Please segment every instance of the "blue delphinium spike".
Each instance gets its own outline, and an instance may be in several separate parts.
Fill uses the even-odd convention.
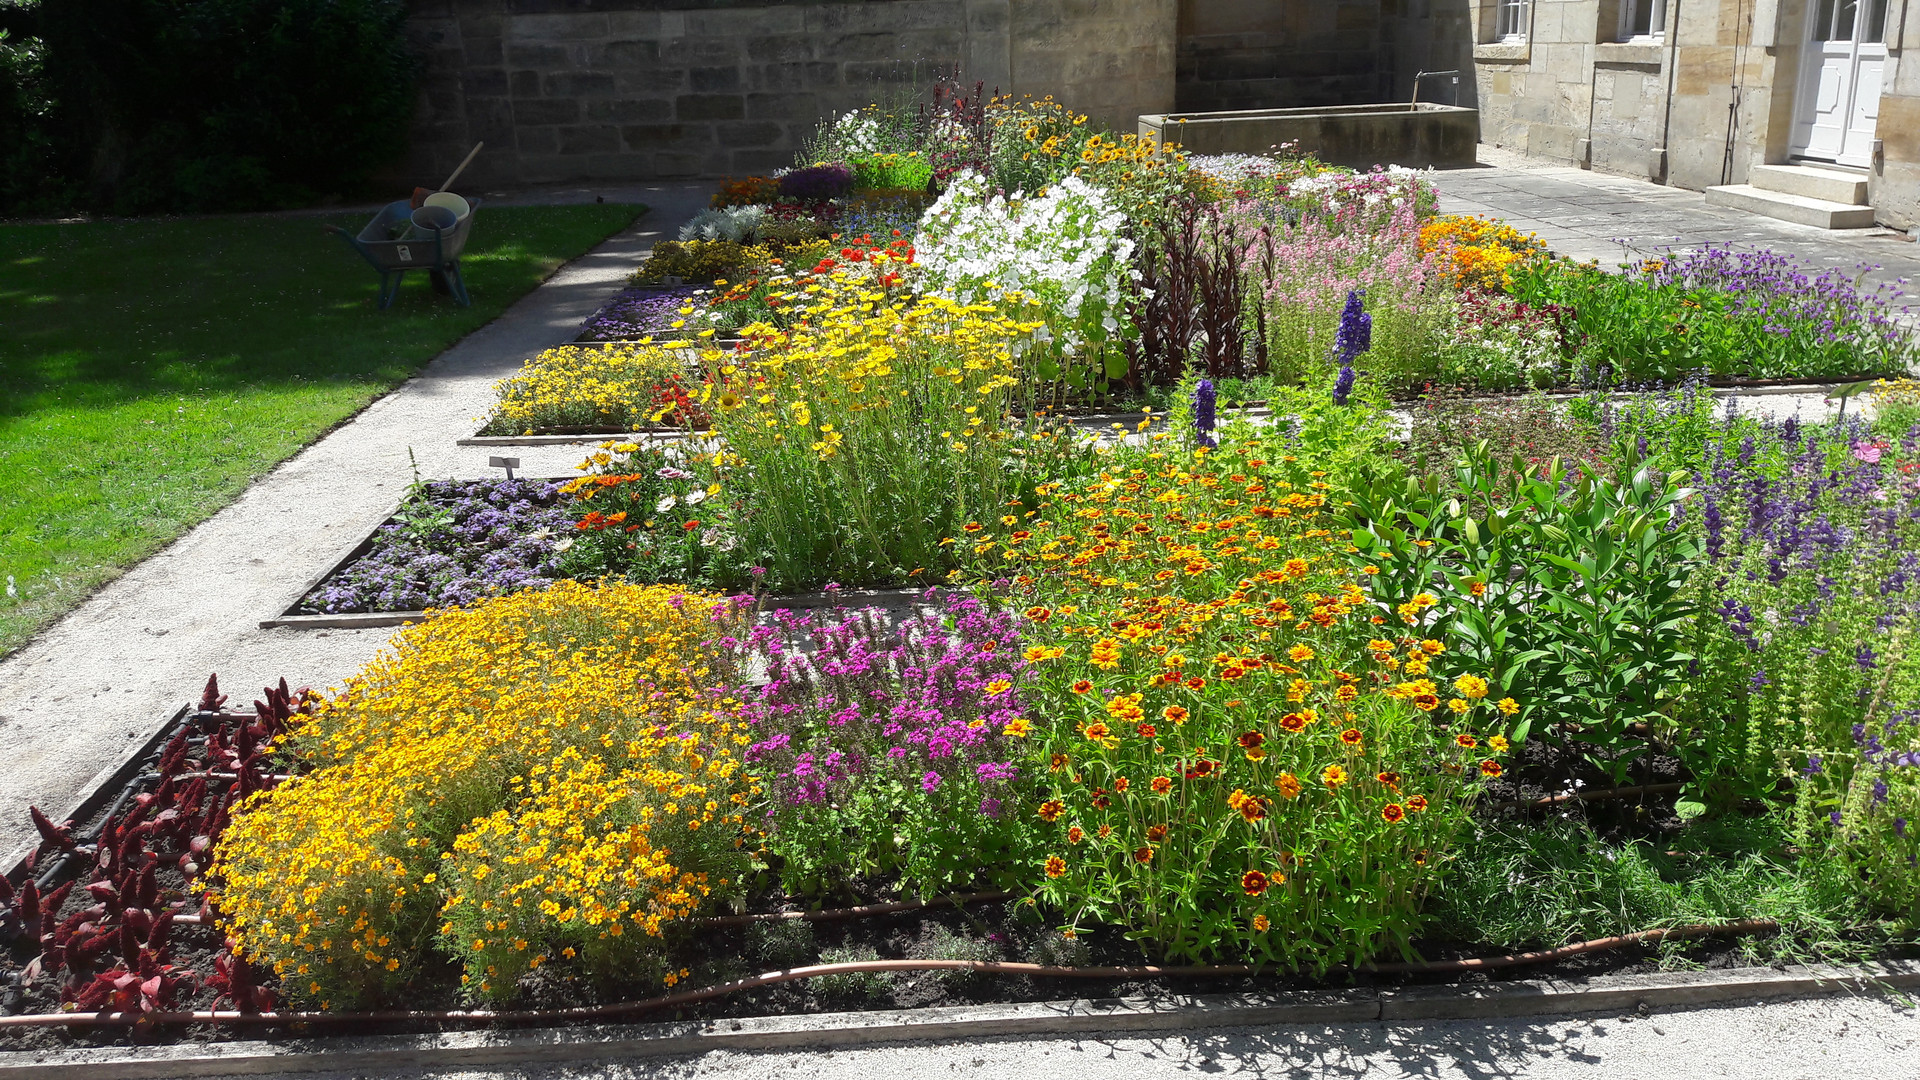
[[[1200,446],[1212,448],[1217,445],[1212,436],[1215,426],[1216,390],[1210,379],[1201,379],[1196,387],[1194,397],[1194,418],[1196,442]]]

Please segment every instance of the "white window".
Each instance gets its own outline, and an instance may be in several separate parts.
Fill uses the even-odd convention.
[[[1619,34],[1619,41],[1647,41],[1662,38],[1665,32],[1668,0],[1621,0]]]
[[[1499,42],[1524,42],[1527,36],[1527,19],[1530,0],[1496,0],[1496,12],[1494,41]]]

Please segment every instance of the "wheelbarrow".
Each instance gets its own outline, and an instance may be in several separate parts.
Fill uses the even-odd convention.
[[[414,270],[427,270],[436,292],[451,296],[462,308],[472,304],[458,266],[480,201],[476,199],[469,203],[464,215],[444,205],[426,205],[415,209],[408,200],[399,200],[385,206],[357,235],[337,226],[326,226],[327,230],[342,236],[381,277],[379,308],[387,309],[394,300],[404,273]]]

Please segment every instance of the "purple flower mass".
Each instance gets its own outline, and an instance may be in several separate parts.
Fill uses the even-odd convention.
[[[634,339],[671,332],[671,323],[684,317],[680,310],[703,291],[698,286],[656,287],[630,287],[617,294],[584,322],[578,338],[585,341],[604,341]]]
[[[419,610],[472,603],[484,597],[547,585],[558,576],[556,543],[573,532],[573,519],[555,485],[543,481],[520,479],[425,482],[404,504],[396,520],[377,529],[370,550],[313,590],[295,610],[304,614]]]
[[[1197,384],[1194,396],[1194,412],[1195,440],[1198,446],[1214,448],[1217,444],[1212,434],[1216,427],[1216,389],[1211,379],[1202,379]]]

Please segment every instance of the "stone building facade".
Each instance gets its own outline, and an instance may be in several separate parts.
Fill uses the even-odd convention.
[[[411,34],[426,62],[409,178],[443,175],[476,140],[488,143],[470,175],[476,185],[740,175],[787,164],[823,120],[871,101],[888,86],[957,72],[963,82],[1015,94],[1051,94],[1125,132],[1139,114],[1402,101],[1420,99],[1478,108],[1482,140],[1542,158],[1698,189],[1717,189],[1728,200],[1774,198],[1747,185],[1805,186],[1814,195],[1858,190],[1859,215],[1906,228],[1920,221],[1920,63],[1905,63],[1906,45],[1920,46],[1920,0],[416,0]],[[1804,176],[1778,167],[1798,162],[1818,167]]]
[[[1473,34],[1456,59],[1473,72],[1483,141],[1538,157],[1725,195],[1717,200],[1769,213],[1767,197],[1785,209],[1858,188],[1861,212],[1849,221],[1911,228],[1920,222],[1920,58],[1906,62],[1905,46],[1920,46],[1920,0],[1470,0],[1464,1]]]
[[[1054,95],[1116,128],[1130,129],[1136,115],[1173,107],[1178,0],[418,0],[410,30],[426,64],[409,176],[444,176],[476,141],[488,144],[469,174],[474,184],[523,184],[597,178],[649,179],[743,175],[787,164],[823,120],[866,104],[893,84],[951,74],[1014,94]]]

